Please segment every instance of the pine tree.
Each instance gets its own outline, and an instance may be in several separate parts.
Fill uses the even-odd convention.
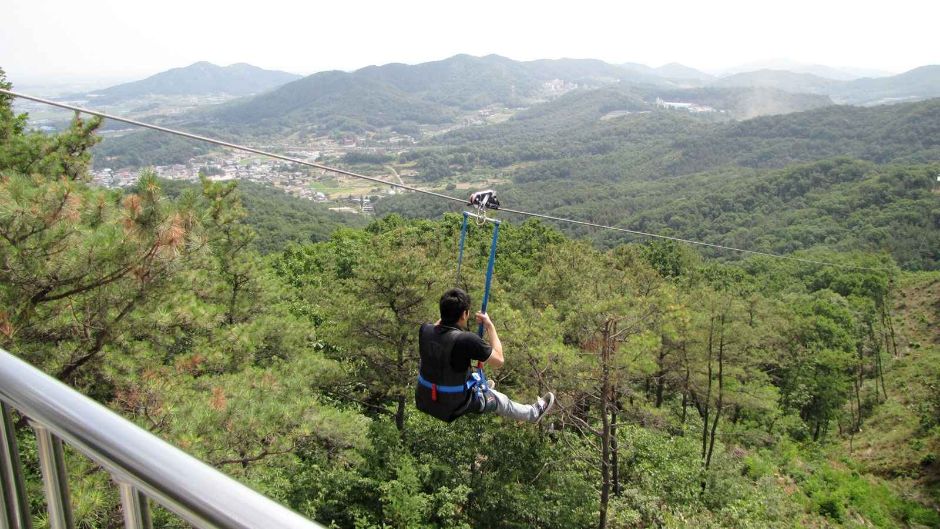
[[[129,195],[88,186],[89,148],[98,140],[94,134],[101,120],[85,121],[76,115],[66,132],[50,135],[27,131],[26,115],[14,115],[9,97],[0,98],[0,268],[0,344],[62,379],[75,380],[98,360],[112,343],[127,330],[127,318],[145,302],[161,294],[167,280],[179,266],[196,227],[193,212],[164,203],[152,174],[144,174],[139,192]]]

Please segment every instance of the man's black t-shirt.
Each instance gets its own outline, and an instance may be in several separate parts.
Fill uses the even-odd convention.
[[[420,373],[425,380],[439,386],[457,386],[463,384],[471,374],[471,364],[476,361],[487,361],[492,351],[491,346],[475,333],[460,330],[454,327],[442,325],[422,324],[419,335]],[[453,393],[437,392],[436,399],[432,398],[432,390],[418,383],[416,390],[416,404],[419,410],[446,421],[450,422],[464,413],[471,396],[471,392]]]

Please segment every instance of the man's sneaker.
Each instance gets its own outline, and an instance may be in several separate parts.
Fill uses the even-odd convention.
[[[553,393],[549,392],[543,397],[539,398],[534,406],[535,406],[539,413],[538,417],[535,422],[539,422],[551,409],[555,402],[555,397]]]

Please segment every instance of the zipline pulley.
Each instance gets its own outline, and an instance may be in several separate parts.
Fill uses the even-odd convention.
[[[478,224],[483,225],[488,220],[487,213],[488,209],[498,210],[500,205],[495,191],[491,189],[478,191],[471,194],[468,201],[468,205],[476,207],[476,217],[478,220]]]

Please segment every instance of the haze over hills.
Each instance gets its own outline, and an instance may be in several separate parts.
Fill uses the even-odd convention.
[[[766,69],[735,74],[718,79],[711,86],[730,87],[752,87],[775,88],[790,92],[801,93],[828,94],[841,82],[808,73],[795,73],[790,71]]]
[[[717,73],[717,77],[726,77],[730,75],[761,70],[783,70],[795,73],[805,73],[828,79],[846,81],[868,77],[874,78],[879,77],[888,77],[896,74],[886,71],[873,69],[850,67],[835,67],[819,64],[809,64],[781,58],[752,62],[725,69]]]
[[[693,80],[705,83],[713,81],[716,78],[712,75],[678,63],[669,63],[654,69],[655,74],[668,79],[685,80]]]
[[[714,86],[771,87],[794,93],[811,93],[828,95],[836,102],[842,104],[867,105],[919,100],[940,96],[940,65],[928,65],[897,75],[878,78],[864,78],[847,81],[840,81],[824,78],[813,74],[774,70],[764,70],[737,74],[722,78],[713,83]]]
[[[880,78],[867,78],[859,79],[837,87],[837,91],[833,94],[836,101],[852,102],[867,104],[882,102],[889,103],[936,97],[940,97],[940,65],[929,65],[920,67],[898,75]]]
[[[171,69],[140,80],[117,85],[89,93],[95,102],[109,103],[155,95],[170,96],[225,94],[233,96],[245,96],[260,93],[301,78],[300,75],[279,71],[267,70],[244,63],[238,63],[223,67],[203,61],[184,67]]]
[[[658,67],[652,67],[644,64],[632,62],[619,64],[618,66],[636,74],[645,76],[649,78],[655,78],[666,79],[674,81],[685,81],[692,80],[704,83],[714,80],[716,76],[685,65],[675,62],[662,65]]]

